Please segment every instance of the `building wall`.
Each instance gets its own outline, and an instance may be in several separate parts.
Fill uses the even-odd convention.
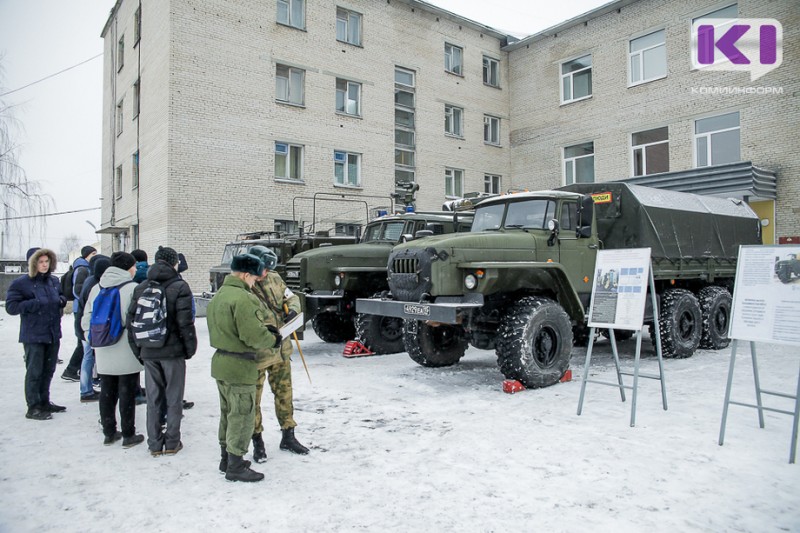
[[[695,119],[736,111],[740,112],[741,159],[778,172],[777,234],[795,234],[800,226],[800,211],[795,207],[800,185],[800,166],[793,154],[798,142],[797,124],[799,118],[800,71],[790,58],[797,57],[800,32],[800,11],[794,1],[743,0],[739,2],[739,17],[774,18],[782,21],[784,64],[752,84],[748,73],[690,70],[691,19],[732,3],[709,0],[642,0],[565,30],[509,52],[511,86],[512,140],[512,172],[519,183],[532,188],[549,188],[564,184],[562,157],[564,147],[593,140],[595,153],[595,181],[608,181],[632,176],[631,133],[668,125],[670,172],[694,167],[693,139]],[[667,77],[628,88],[628,39],[665,28],[668,72]],[[587,100],[560,105],[560,63],[591,52],[593,60],[593,96]],[[732,95],[692,94],[692,87],[726,87],[766,86],[783,88],[783,95]]]

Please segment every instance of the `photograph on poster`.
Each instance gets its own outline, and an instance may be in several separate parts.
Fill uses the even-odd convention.
[[[650,248],[635,249],[604,250],[598,251],[595,270],[595,282],[593,288],[590,310],[589,327],[595,327],[636,330],[642,328],[650,262]]]
[[[778,245],[774,246],[740,246],[733,300],[731,326],[729,336],[733,339],[783,344],[800,344],[800,258],[800,246],[792,245]]]

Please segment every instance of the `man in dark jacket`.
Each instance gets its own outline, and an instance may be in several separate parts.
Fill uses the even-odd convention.
[[[80,325],[91,289],[98,283],[102,275],[110,265],[110,258],[99,254],[92,257],[89,263],[92,274],[83,281],[81,294],[75,301],[79,303],[75,307],[76,324],[80,327],[78,332],[82,340],[84,351],[80,374],[80,401],[85,403],[99,401],[100,393],[93,388],[93,378],[95,362],[94,351],[89,343],[85,332]]]
[[[182,418],[186,363],[196,352],[197,341],[193,312],[193,297],[189,285],[178,276],[177,267],[179,262],[177,252],[170,247],[160,247],[155,255],[155,262],[148,270],[147,279],[135,288],[128,312],[128,324],[134,323],[139,299],[147,288],[153,286],[161,286],[166,301],[167,317],[167,337],[161,348],[137,346],[131,327],[128,328],[128,338],[132,351],[145,366],[145,383],[147,403],[147,422],[148,446],[152,456],[175,454],[182,449],[180,428]],[[162,432],[161,419],[161,409],[166,402],[166,429]]]
[[[79,372],[82,366],[85,352],[83,347],[81,329],[79,319],[76,311],[80,311],[80,303],[78,300],[81,293],[84,282],[90,276],[91,272],[89,261],[95,256],[97,252],[95,248],[87,245],[81,249],[81,256],[75,259],[72,266],[73,270],[72,278],[74,303],[73,304],[73,310],[75,318],[74,329],[78,344],[61,376],[62,379],[69,381],[80,381],[80,377]]]
[[[19,340],[23,345],[26,368],[25,385],[25,395],[28,408],[26,418],[37,420],[46,420],[52,418],[51,412],[63,412],[66,408],[50,402],[50,384],[56,367],[61,335],[61,316],[67,300],[61,293],[60,282],[52,274],[57,264],[56,253],[47,249],[32,248],[28,252],[28,274],[14,280],[7,291],[6,308],[10,315],[20,315],[20,329]]]

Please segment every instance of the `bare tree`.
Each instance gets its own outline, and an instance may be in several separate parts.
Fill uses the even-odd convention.
[[[19,145],[15,139],[22,132],[22,125],[13,115],[14,105],[10,105],[0,97],[0,258],[13,255],[21,255],[23,250],[36,239],[43,243],[47,220],[42,215],[55,206],[52,197],[42,191],[40,183],[29,179],[18,160]],[[3,74],[2,55],[0,55],[0,82]],[[0,83],[0,95],[5,92]]]
[[[59,258],[61,261],[68,262],[70,253],[80,248],[81,240],[77,234],[72,233],[65,237],[61,244]]]

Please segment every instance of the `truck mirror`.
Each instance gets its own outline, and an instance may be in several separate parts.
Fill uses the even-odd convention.
[[[591,237],[592,231],[591,225],[593,216],[594,200],[591,196],[586,195],[582,197],[578,204],[578,208],[577,212],[578,218],[578,224],[576,230],[576,237],[581,238],[586,238]]]
[[[401,243],[405,243],[413,239],[413,235],[409,234],[403,234],[402,236],[401,234],[400,241]]]
[[[557,237],[559,232],[559,223],[557,219],[551,219],[547,221],[547,226],[551,233],[550,237],[548,238],[547,245],[550,246],[554,246]]]
[[[435,233],[431,230],[426,229],[424,230],[419,230],[415,233],[414,237],[417,239],[435,235],[433,234]]]

